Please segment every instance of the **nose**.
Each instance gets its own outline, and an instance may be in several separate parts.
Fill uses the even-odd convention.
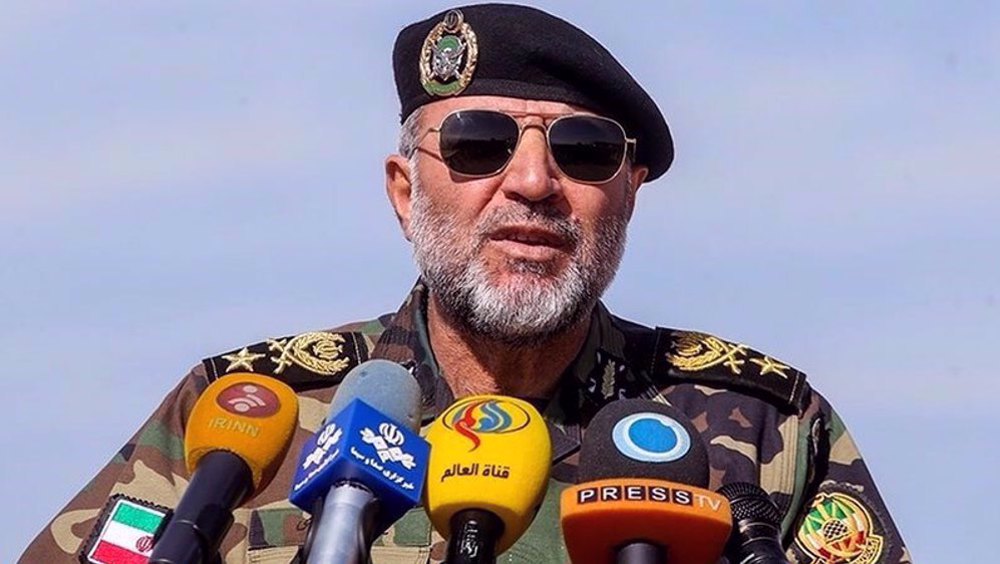
[[[500,189],[510,197],[518,197],[530,201],[541,201],[551,197],[560,191],[557,175],[549,155],[545,127],[540,124],[525,125],[517,147],[511,161],[506,168]]]

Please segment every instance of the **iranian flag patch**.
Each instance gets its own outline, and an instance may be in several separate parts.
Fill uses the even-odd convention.
[[[120,495],[111,497],[102,512],[89,541],[80,553],[80,561],[85,564],[146,564],[152,551],[154,537],[159,527],[169,513],[168,509],[143,501]]]

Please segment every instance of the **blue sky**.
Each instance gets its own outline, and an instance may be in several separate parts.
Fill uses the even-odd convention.
[[[399,28],[449,5],[442,2],[129,3],[7,2],[0,9],[0,345],[13,419],[4,436],[0,503],[9,509],[0,520],[0,561],[12,561],[33,536],[133,432],[183,374],[202,358],[268,337],[322,328],[395,310],[414,278],[413,264],[384,197],[381,160],[395,145],[398,112],[389,64],[392,41]],[[1000,333],[1000,143],[1000,7],[993,2],[808,4],[667,2],[537,3],[587,29],[613,51],[658,101],[674,131],[678,158],[667,176],[641,189],[624,264],[606,300],[617,314],[651,325],[699,329],[748,344],[804,369],[847,420],[917,561],[989,563],[987,530],[1000,524],[996,513],[978,500],[1000,472],[991,426],[1000,386],[994,374]]]

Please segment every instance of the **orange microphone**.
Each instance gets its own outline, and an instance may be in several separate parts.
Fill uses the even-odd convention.
[[[291,442],[298,418],[298,401],[293,389],[274,378],[246,373],[233,373],[220,378],[206,388],[191,411],[185,433],[185,457],[188,470],[192,476],[186,491],[156,540],[149,560],[150,564],[194,564],[213,561],[223,538],[233,523],[232,511],[267,486],[277,471]]]
[[[551,462],[551,444],[547,427],[540,414],[531,404],[515,398],[493,395],[465,397],[451,406],[430,426],[426,437],[431,445],[425,494],[427,511],[435,528],[448,542],[447,563],[452,564],[494,563],[496,555],[508,549],[524,532],[532,522],[546,492]]]
[[[611,402],[596,414],[587,429],[579,459],[578,484],[561,493],[561,524],[568,553],[573,564],[714,564],[721,557],[732,527],[730,507],[726,498],[707,489],[709,471],[707,450],[698,433],[685,415],[670,406],[648,400],[633,399]]]

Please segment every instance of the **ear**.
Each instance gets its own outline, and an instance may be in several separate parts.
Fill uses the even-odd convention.
[[[628,188],[630,192],[627,196],[628,204],[627,217],[630,219],[634,210],[634,206],[637,193],[648,175],[649,170],[648,167],[640,165],[634,165],[629,172],[629,181]]]
[[[398,154],[388,156],[385,162],[385,178],[387,195],[404,235],[407,240],[411,240],[410,233],[410,225],[412,194],[412,184],[410,175],[416,173],[410,169],[409,160]]]

